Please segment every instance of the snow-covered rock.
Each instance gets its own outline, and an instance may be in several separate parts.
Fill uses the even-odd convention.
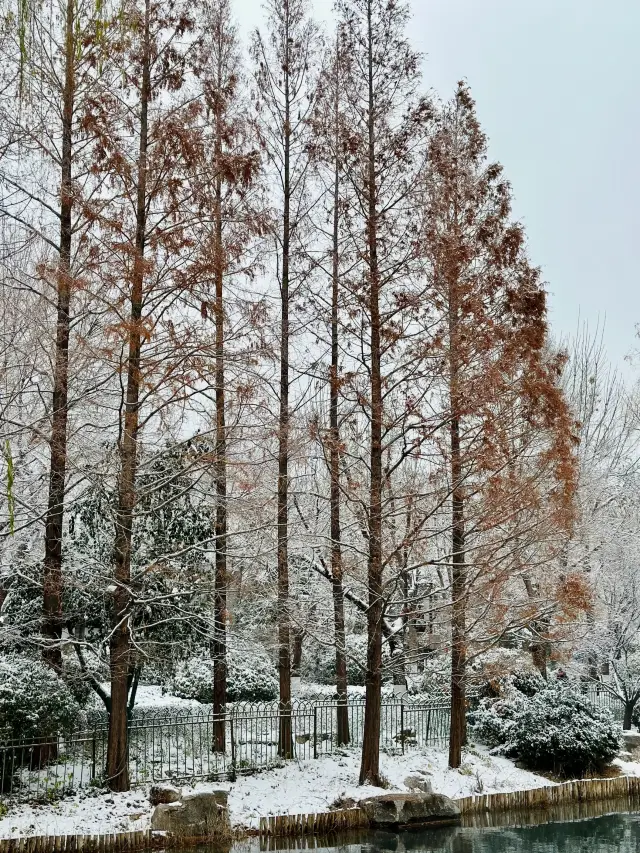
[[[151,828],[158,831],[165,831],[182,838],[199,839],[209,839],[227,835],[230,829],[227,802],[227,793],[224,789],[213,791],[202,791],[183,796],[179,802],[164,803],[156,806],[151,818]]]
[[[427,793],[388,793],[359,800],[359,806],[365,813],[372,827],[391,827],[423,825],[442,822],[452,822],[460,819],[460,810],[454,801],[441,794]]]

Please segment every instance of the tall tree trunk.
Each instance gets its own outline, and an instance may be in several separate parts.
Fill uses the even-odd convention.
[[[337,720],[337,745],[346,745],[350,742],[347,697],[347,669],[342,556],[340,512],[340,436],[338,420],[339,385],[339,334],[338,315],[339,293],[339,202],[340,180],[339,87],[338,77],[340,58],[336,49],[336,85],[334,109],[335,131],[335,143],[332,255],[331,351],[330,384],[330,528],[331,540],[331,571],[334,614],[334,635],[336,662]]]
[[[290,110],[289,49],[289,11],[287,5],[286,14],[285,39],[287,60],[284,66],[284,112],[283,217],[282,246],[281,302],[280,376],[278,472],[277,495],[277,570],[278,578],[277,601],[278,605],[279,681],[279,755],[285,758],[291,758],[293,753],[291,711],[291,674],[288,552],[288,484],[289,438],[289,274],[290,252],[290,205],[291,197],[290,174]]]
[[[451,621],[452,643],[451,678],[451,710],[449,752],[449,767],[458,768],[461,763],[461,751],[466,738],[466,705],[465,690],[466,668],[466,599],[464,506],[461,490],[462,475],[459,427],[459,419],[454,413],[450,427],[451,450],[452,504],[452,610]]]
[[[547,660],[548,656],[547,645],[546,641],[540,640],[531,644],[530,649],[532,661],[533,664],[546,681],[548,675],[547,668]],[[535,631],[541,630],[543,626],[539,622],[535,622],[532,626]]]
[[[381,324],[379,304],[380,282],[377,249],[376,147],[375,142],[373,61],[372,4],[370,0],[367,5],[368,47],[368,108],[367,219],[366,223],[369,273],[370,351],[371,434],[370,439],[370,495],[369,506],[368,601],[367,626],[368,633],[364,728],[360,776],[360,784],[380,784],[379,755],[381,697],[382,623],[383,616],[382,555],[381,537],[382,527],[382,421]]]
[[[225,717],[227,697],[227,657],[226,634],[227,582],[227,489],[224,353],[224,304],[223,299],[224,253],[222,229],[222,130],[220,97],[216,100],[215,161],[216,159],[214,262],[215,288],[216,399],[216,445],[215,468],[216,502],[215,535],[215,588],[213,654],[214,672],[213,695],[214,731],[214,751],[225,752]],[[218,82],[222,77],[221,68],[222,56],[219,51]]]
[[[631,701],[626,701],[624,704],[624,709],[623,724],[622,726],[623,730],[627,731],[631,730],[632,726],[633,717],[633,713],[636,702],[636,699]]]
[[[548,644],[544,639],[549,627],[548,622],[548,618],[540,618],[532,622],[531,627],[532,631],[537,635],[537,639],[531,643],[529,649],[533,664],[545,680],[547,679]],[[523,573],[523,580],[528,597],[535,602],[539,597],[539,591],[537,583],[532,580],[528,573]]]
[[[291,643],[292,647],[291,658],[291,669],[292,677],[300,678],[305,630],[299,627],[292,627],[291,632]]]
[[[135,503],[135,481],[137,469],[137,442],[138,438],[145,240],[148,127],[148,106],[150,98],[150,45],[149,28],[150,0],[146,0],[145,8],[140,117],[140,132],[137,183],[135,255],[131,289],[126,396],[124,426],[119,448],[120,462],[114,556],[115,591],[113,597],[113,621],[110,645],[111,705],[109,724],[107,759],[107,775],[109,787],[115,791],[129,791],[127,703],[130,661],[130,638],[128,609],[130,598],[132,526]]]
[[[461,406],[459,386],[458,356],[458,320],[457,273],[449,285],[449,330],[450,364],[449,386],[450,398],[450,466],[452,497],[452,522],[451,649],[451,708],[449,750],[449,766],[455,768],[460,767],[462,747],[466,740],[466,703],[465,690],[466,668],[466,611],[465,536],[462,457],[460,437],[460,416]]]
[[[62,111],[62,136],[60,230],[60,251],[57,274],[57,317],[55,359],[53,388],[48,505],[45,524],[45,553],[43,571],[43,659],[59,672],[62,668],[61,638],[62,634],[62,544],[67,452],[68,380],[70,316],[71,266],[73,191],[72,182],[72,133],[75,89],[75,51],[74,28],[75,0],[67,0],[65,30],[65,68]]]

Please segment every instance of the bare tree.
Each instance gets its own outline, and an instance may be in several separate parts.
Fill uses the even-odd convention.
[[[56,671],[61,672],[63,523],[68,467],[69,361],[73,295],[81,286],[82,260],[92,219],[86,206],[91,202],[92,182],[88,165],[93,140],[82,123],[88,103],[101,87],[99,58],[110,37],[106,8],[70,1],[49,6],[49,11],[20,4],[13,19],[17,27],[6,32],[4,48],[8,61],[2,103],[2,124],[8,134],[1,144],[7,147],[3,176],[6,189],[0,201],[0,215],[24,225],[54,253],[55,261],[41,265],[44,278],[52,278],[56,319],[54,353],[52,361],[48,491],[44,541],[42,622],[43,657]],[[24,102],[24,108],[15,112],[16,99]]]
[[[379,783],[379,745],[383,596],[383,463],[385,427],[385,393],[393,387],[389,374],[384,374],[383,365],[399,335],[393,326],[401,310],[402,297],[393,288],[403,291],[402,278],[414,253],[408,212],[416,165],[420,158],[420,148],[431,112],[428,102],[417,97],[419,60],[404,36],[408,15],[406,5],[375,0],[345,0],[338,4],[341,30],[346,123],[350,131],[345,143],[349,156],[346,166],[356,201],[350,217],[350,228],[362,262],[362,280],[353,286],[366,323],[366,350],[367,396],[366,415],[369,421],[368,500],[364,510],[366,515],[368,610],[368,650],[365,723],[360,782]]]
[[[227,562],[228,540],[227,456],[229,426],[227,422],[227,383],[231,378],[224,373],[228,357],[226,335],[231,308],[238,312],[238,306],[231,306],[228,291],[229,279],[240,274],[250,276],[252,266],[247,246],[260,228],[258,212],[251,203],[249,195],[260,166],[260,160],[248,127],[248,113],[241,88],[242,76],[239,42],[228,0],[216,0],[206,8],[206,28],[200,72],[203,78],[206,122],[201,143],[202,171],[207,172],[198,181],[201,203],[204,209],[203,221],[197,226],[202,235],[202,275],[206,282],[210,270],[213,278],[213,299],[203,301],[202,311],[207,316],[211,304],[215,328],[215,445],[213,457],[215,492],[215,588],[214,625],[211,649],[214,666],[213,702],[214,721],[214,749],[224,752],[226,727],[224,716],[227,700],[227,669],[226,652],[228,567]],[[209,158],[207,148],[213,148],[213,155]]]
[[[291,412],[290,395],[291,376],[290,357],[291,322],[290,308],[300,280],[300,271],[291,268],[306,214],[309,161],[307,148],[311,131],[310,120],[315,92],[320,39],[316,25],[309,19],[305,0],[268,0],[268,35],[266,39],[259,32],[255,34],[252,47],[260,110],[264,116],[259,120],[260,131],[270,164],[274,170],[278,182],[276,206],[278,224],[273,233],[277,249],[277,273],[280,299],[279,386],[277,508],[277,547],[280,714],[279,752],[285,757],[292,756],[291,703],[291,679],[289,591],[289,445]]]

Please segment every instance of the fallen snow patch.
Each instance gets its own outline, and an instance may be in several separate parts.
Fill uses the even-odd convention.
[[[137,789],[126,793],[82,792],[52,804],[23,804],[9,805],[10,812],[0,819],[0,837],[82,834],[95,834],[143,830],[148,828],[151,810],[146,789]]]
[[[612,764],[620,768],[621,774],[627,776],[632,776],[636,777],[640,776],[640,762],[628,762],[618,758],[613,760]]]
[[[360,750],[346,750],[341,754],[335,753],[318,759],[301,762],[241,779],[230,788],[229,807],[233,824],[257,828],[260,817],[269,815],[324,812],[339,798],[359,799],[371,795],[384,793],[384,789],[358,786]],[[506,758],[491,755],[477,746],[464,752],[462,766],[458,771],[447,768],[448,756],[445,751],[434,748],[408,751],[405,755],[393,756],[381,755],[381,772],[388,783],[388,789],[405,791],[404,778],[419,772],[430,775],[434,792],[457,798],[480,792],[484,793],[541,787],[552,784],[548,779],[518,768]]]
[[[301,762],[290,762],[284,767],[240,777],[235,783],[196,783],[193,789],[183,786],[183,792],[228,789],[230,817],[234,825],[255,829],[259,824],[259,818],[270,815],[325,812],[339,797],[357,799],[385,792],[382,788],[358,785],[360,749],[348,749],[341,752]],[[51,805],[15,805],[0,821],[0,837],[31,835],[91,834],[140,830],[148,828],[151,811],[147,788],[121,794],[109,794],[92,791],[82,792]],[[430,776],[434,791],[456,799],[471,794],[534,788],[552,784],[548,779],[518,768],[506,758],[492,755],[475,745],[463,753],[463,765],[458,771],[447,768],[447,752],[433,748],[408,751],[405,755],[381,755],[381,771],[388,784],[387,790],[406,790],[403,779],[418,772]],[[640,764],[635,765],[640,776]]]

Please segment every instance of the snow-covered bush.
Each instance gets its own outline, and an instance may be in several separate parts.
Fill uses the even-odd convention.
[[[524,764],[532,769],[549,770],[565,775],[581,775],[590,770],[599,770],[614,758],[619,748],[619,736],[618,729],[609,712],[595,707],[585,696],[563,687],[551,687],[538,693],[529,699],[515,716],[509,735],[512,745],[511,750]]]
[[[600,769],[614,758],[619,748],[619,736],[617,728],[609,712],[596,708],[584,695],[574,692],[566,686],[553,685],[528,696],[512,687],[506,696],[495,699],[487,698],[481,700],[479,708],[469,715],[470,729],[475,737],[511,757],[518,759],[531,770],[549,770],[564,775],[583,775],[586,771]]]
[[[249,650],[232,647],[228,648],[227,663],[227,696],[230,701],[250,701],[271,700],[278,696],[278,680],[276,668],[269,657],[261,650],[253,647]],[[193,699],[206,704],[213,702],[213,663],[211,659],[202,655],[189,658],[178,665],[171,686],[171,692],[180,698]]]
[[[526,695],[531,696],[546,686],[546,682],[539,672],[533,665],[530,654],[519,649],[495,647],[478,656],[473,662],[470,668],[470,686],[474,687],[480,696],[489,697],[497,697],[506,695],[513,687]]]
[[[472,732],[477,739],[490,746],[495,747],[510,743],[516,716],[523,710],[526,700],[525,696],[516,690],[511,690],[509,694],[496,699],[488,698],[481,699],[477,708],[468,714],[468,723]]]
[[[335,649],[333,645],[310,642],[304,648],[302,660],[301,673],[304,680],[317,683],[330,685],[335,683]],[[365,682],[367,649],[367,634],[352,633],[346,636],[347,678],[348,685],[363,686]],[[390,677],[390,658],[388,646],[385,642],[382,651],[383,681]]]
[[[80,666],[74,659],[63,661],[63,670],[62,677],[68,689],[77,703],[84,708],[92,697],[93,693],[89,682],[85,675],[82,671]],[[102,671],[104,681],[108,679],[108,671]]]
[[[229,701],[246,701],[269,700],[277,698],[279,689],[279,682],[276,668],[270,658],[264,653],[256,653],[249,656],[244,655],[238,650],[232,650],[228,658],[227,689]]]
[[[451,674],[450,658],[446,655],[438,655],[424,660],[422,673],[409,679],[409,693],[426,696],[437,697],[448,693],[450,688]]]
[[[0,658],[0,740],[18,739],[25,741],[36,738],[55,736],[70,731],[79,723],[80,708],[66,684],[47,666],[40,661],[15,654]]]
[[[527,697],[532,697],[547,687],[547,683],[541,674],[536,670],[514,672],[509,678],[509,682],[512,687]]]
[[[512,695],[514,691],[527,697],[532,697],[542,690],[546,689],[548,684],[538,671],[525,670],[511,673],[482,682],[478,686],[478,692],[481,697],[494,698],[506,697]]]

